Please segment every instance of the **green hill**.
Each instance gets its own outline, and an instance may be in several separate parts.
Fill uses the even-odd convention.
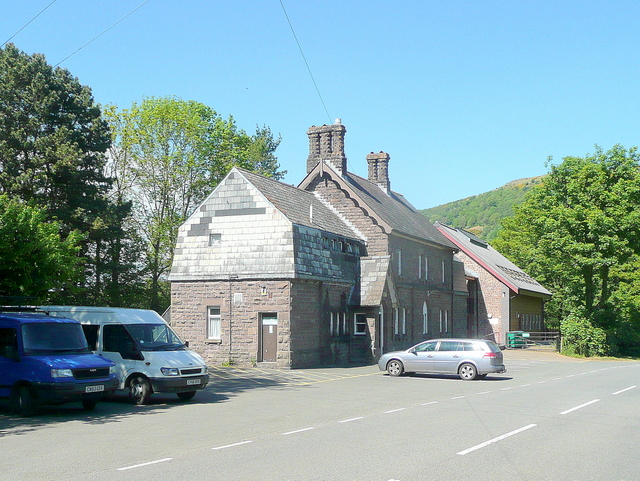
[[[481,194],[420,211],[432,222],[440,222],[458,228],[462,228],[475,234],[486,241],[490,241],[495,238],[500,228],[500,223],[503,218],[513,215],[513,206],[523,201],[525,193],[535,185],[540,183],[544,176],[520,179],[510,182],[500,188]]]

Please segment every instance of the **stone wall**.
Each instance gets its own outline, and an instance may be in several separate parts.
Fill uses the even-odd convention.
[[[260,359],[259,326],[260,313],[276,313],[278,320],[278,346],[277,363],[278,367],[290,367],[291,361],[290,335],[291,283],[286,280],[259,280],[245,281],[230,280],[226,281],[172,282],[172,309],[171,324],[181,337],[190,343],[190,347],[202,355],[209,364],[216,365],[227,363],[242,365],[253,365]],[[219,306],[221,318],[221,338],[217,340],[207,339],[207,309],[212,306]]]

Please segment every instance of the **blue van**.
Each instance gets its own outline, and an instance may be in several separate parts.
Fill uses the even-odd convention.
[[[93,410],[100,399],[115,392],[119,383],[114,362],[94,354],[90,351],[80,323],[74,320],[47,316],[35,313],[26,313],[0,312],[0,398],[8,398],[14,411],[23,416],[33,415],[40,404],[61,404],[71,402],[81,402],[86,410]]]

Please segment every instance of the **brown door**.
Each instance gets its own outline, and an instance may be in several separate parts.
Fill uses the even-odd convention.
[[[277,330],[278,326],[276,314],[266,314],[261,316],[261,349],[262,361],[267,362],[277,362]]]

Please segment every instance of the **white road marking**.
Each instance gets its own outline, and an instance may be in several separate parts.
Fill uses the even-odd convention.
[[[246,440],[248,441],[244,441],[226,445],[215,447],[211,449],[214,450],[219,450],[228,448],[242,445],[254,442],[250,440]]]
[[[436,401],[432,401],[430,402],[426,402],[421,404],[421,406],[423,406],[435,404],[438,402]]]
[[[560,413],[562,415],[567,414],[574,411],[582,408],[600,401],[600,399],[596,399],[594,400],[593,400],[583,404],[567,410]]]
[[[315,429],[314,427],[307,427],[309,428],[305,428],[288,432],[282,433],[282,435],[288,435],[298,433]]]
[[[496,442],[500,441],[509,437],[527,430],[536,426],[536,424],[530,424],[523,427],[490,440],[480,444],[457,453],[459,455],[465,455],[469,453],[487,446]]]
[[[407,408],[397,408],[399,409],[395,409],[384,412],[384,414],[387,414],[396,412],[401,411]]]
[[[131,466],[116,469],[119,471],[122,471],[137,468],[146,466],[159,463],[168,461],[174,459],[172,458],[165,458],[163,459],[162,459],[145,463],[143,463]]]
[[[635,384],[634,386],[629,387],[613,393],[611,394],[616,395],[629,390],[636,388]]]
[[[493,391],[483,391],[485,392],[480,392],[476,394],[481,395],[492,393],[491,392]]]
[[[452,400],[454,400],[463,398],[467,397],[464,395],[460,395],[462,396],[458,396],[450,398]]]
[[[340,421],[338,422],[343,423],[350,422],[358,420],[364,419],[364,417],[356,417],[354,418],[348,419]]]

